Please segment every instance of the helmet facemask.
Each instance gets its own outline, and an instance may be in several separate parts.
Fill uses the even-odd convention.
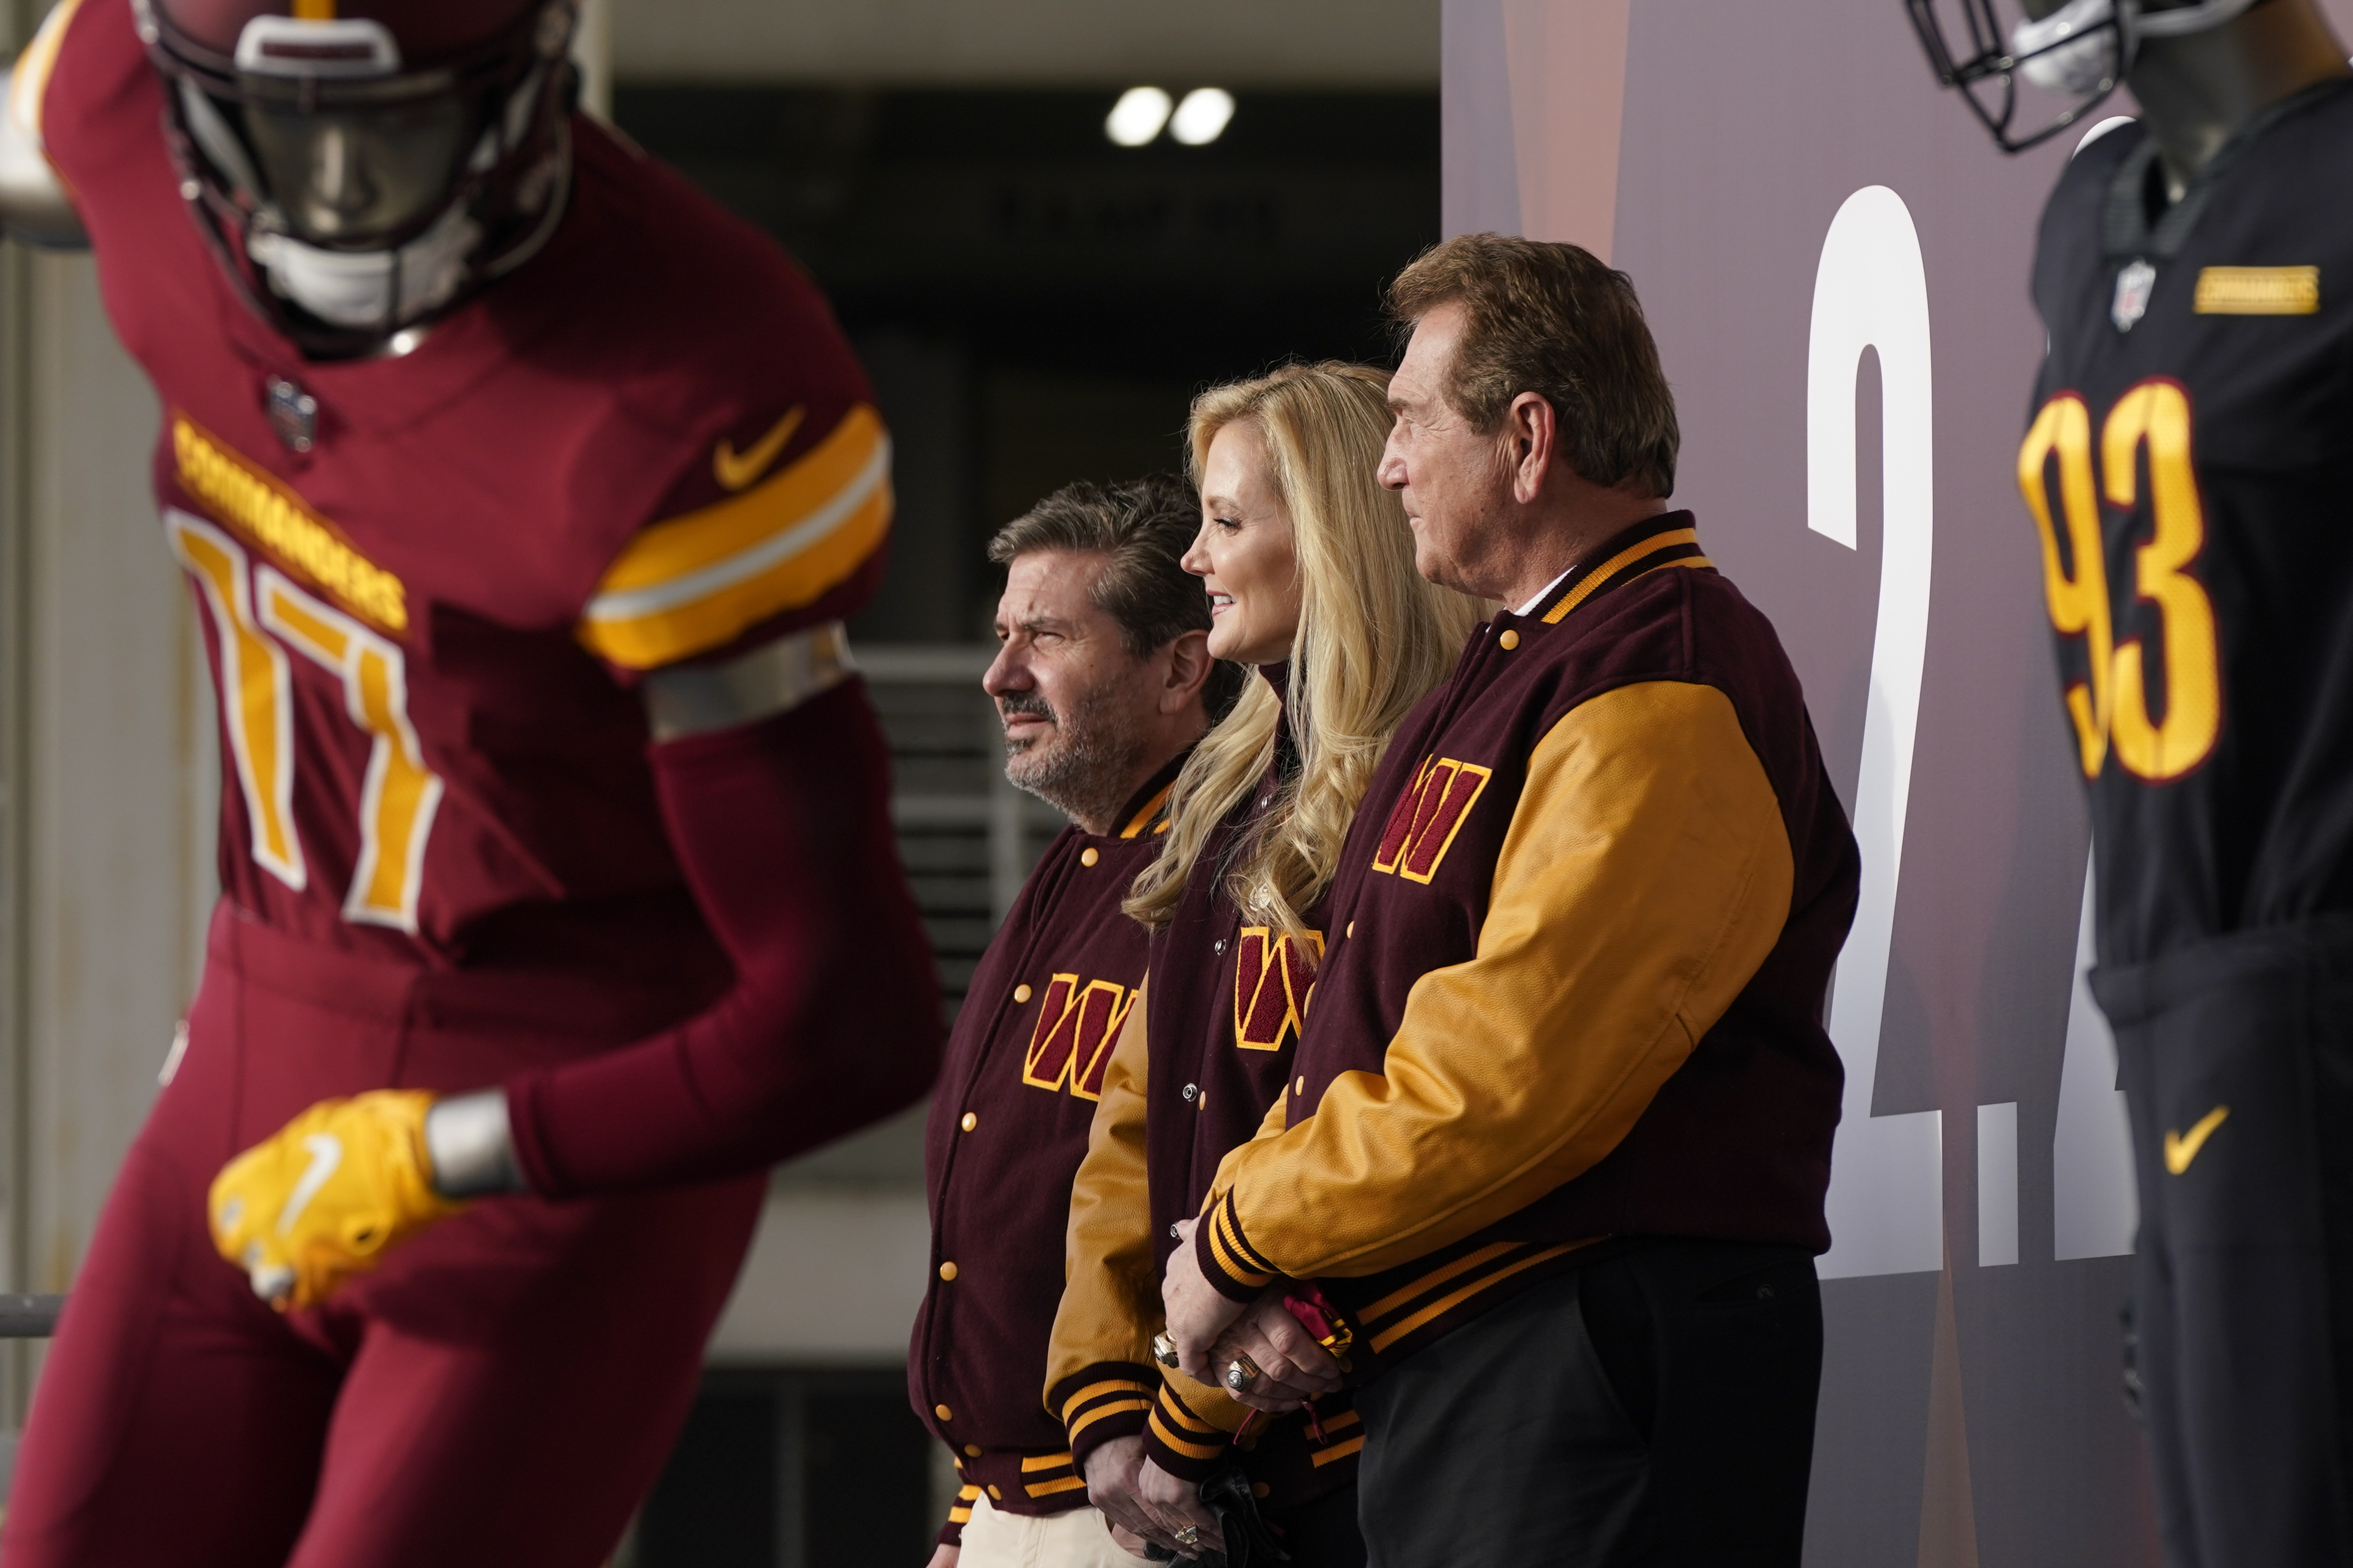
[[[2074,126],[2116,91],[2146,38],[2185,36],[2221,26],[2250,8],[2258,0],[2202,0],[2174,6],[2154,6],[2146,0],[2072,0],[2049,9],[2037,5],[2022,11],[2000,0],[1905,0],[1907,11],[1941,85],[1957,89],[2004,152],[2019,153]]]
[[[419,69],[406,67],[393,32],[377,21],[257,16],[244,25],[234,58],[224,58],[177,31],[156,0],[134,0],[142,35],[167,83],[169,136],[193,215],[250,304],[313,358],[353,357],[375,352],[396,334],[445,314],[537,249],[559,217],[568,183],[568,116],[575,83],[566,52],[576,11],[572,0],[551,0],[459,58]]]

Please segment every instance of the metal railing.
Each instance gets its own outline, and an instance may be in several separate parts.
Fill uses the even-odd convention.
[[[0,1293],[0,1339],[37,1339],[52,1337],[58,1319],[66,1299],[63,1295],[44,1294]]]

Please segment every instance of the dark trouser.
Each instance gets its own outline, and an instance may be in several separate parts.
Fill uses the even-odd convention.
[[[1293,1568],[1364,1568],[1367,1555],[1357,1521],[1357,1490],[1353,1485],[1282,1512],[1270,1511],[1267,1517]]]
[[[2348,1496],[2353,1373],[2353,924],[2337,921],[2237,933],[2140,967],[2096,971],[2093,986],[2116,1031],[2132,1131],[2140,1210],[2134,1294],[2138,1367],[2166,1556],[2174,1568],[2337,1568],[2353,1563]]]
[[[1799,1561],[1821,1357],[1820,1300],[1810,1254],[1798,1247],[1663,1239],[1532,1287],[1413,1354],[1357,1394],[1366,1435],[1359,1479],[1359,1511],[1373,1568],[1590,1568],[1798,1564]]]

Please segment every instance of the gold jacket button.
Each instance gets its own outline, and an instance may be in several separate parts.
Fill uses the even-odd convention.
[[[1099,851],[1094,847],[1089,847],[1082,851],[1079,860],[1082,867],[1092,868],[1097,864],[1100,858]]]
[[[1252,1495],[1259,1499],[1264,1499],[1270,1495],[1271,1489],[1269,1483],[1261,1482],[1252,1482],[1251,1487]]]
[[[1304,1079],[1303,1075],[1298,1078],[1296,1083],[1296,1092],[1303,1096],[1304,1089]]]
[[[958,1272],[957,1266],[952,1261],[944,1261],[939,1266],[938,1272],[939,1278],[944,1281],[953,1281],[957,1278]]]
[[[1500,647],[1506,651],[1515,649],[1520,640],[1519,635],[1515,629],[1507,629],[1501,634],[1498,641]]]
[[[1002,1492],[998,1487],[992,1484],[987,1489],[992,1500],[1001,1500]]]
[[[980,1457],[984,1450],[978,1445],[967,1444],[965,1447],[965,1453],[970,1457]]]
[[[948,1405],[943,1404],[934,1405],[934,1414],[936,1418],[943,1422],[948,1422],[954,1420],[954,1412]]]
[[[977,1118],[976,1113],[967,1110],[962,1117],[960,1122],[961,1129],[967,1132],[974,1131],[977,1124]]]
[[[1356,921],[1352,919],[1346,925],[1345,934],[1347,938],[1353,938],[1355,931]]]
[[[1029,998],[1031,994],[1031,987],[1025,983],[1016,986],[1013,994],[1013,999],[1016,1004],[1025,1004]]]

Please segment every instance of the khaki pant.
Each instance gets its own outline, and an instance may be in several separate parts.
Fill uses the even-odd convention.
[[[1143,1568],[1145,1560],[1123,1551],[1113,1542],[1101,1512],[1087,1505],[1044,1517],[1021,1515],[995,1510],[985,1495],[973,1501],[971,1517],[963,1528],[958,1568]]]

